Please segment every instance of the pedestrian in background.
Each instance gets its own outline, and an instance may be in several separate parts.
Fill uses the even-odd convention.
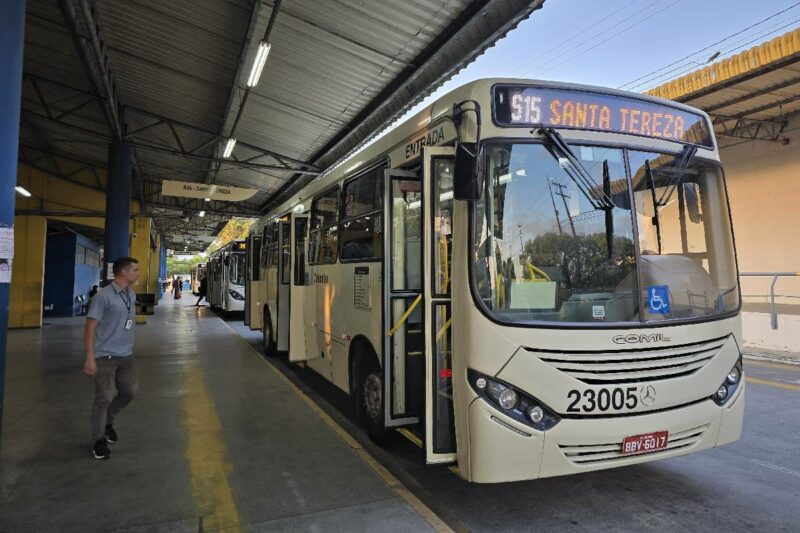
[[[207,280],[205,276],[201,278],[201,280],[198,289],[198,299],[195,306],[199,306],[202,299],[206,298],[207,294]]]
[[[113,424],[118,414],[132,401],[138,386],[138,382],[133,353],[136,295],[131,287],[139,279],[139,269],[137,260],[131,257],[123,257],[114,261],[112,267],[114,280],[97,293],[91,303],[85,326],[84,335],[86,354],[84,373],[95,380],[95,397],[91,417],[91,430],[94,443],[92,452],[95,459],[108,459],[111,454],[108,444],[118,442],[118,437]]]

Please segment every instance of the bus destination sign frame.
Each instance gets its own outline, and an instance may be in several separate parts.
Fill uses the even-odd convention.
[[[706,116],[683,109],[642,99],[592,91],[524,85],[498,85],[493,88],[493,119],[498,126],[511,127],[532,126],[587,130],[640,136],[696,145],[711,149],[715,147],[712,133]]]

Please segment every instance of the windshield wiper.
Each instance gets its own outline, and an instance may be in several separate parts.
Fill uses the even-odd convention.
[[[613,211],[614,205],[613,204],[609,207],[603,207],[605,219],[606,239],[609,261],[613,256],[613,248],[614,226]],[[611,184],[608,160],[607,159],[603,161],[603,192],[607,199],[611,197]]]
[[[560,165],[582,193],[596,210],[613,209],[614,205],[609,193],[602,191],[590,174],[574,154],[558,132],[551,128],[543,128],[538,131],[545,139],[548,150],[559,160],[564,159],[568,163]]]
[[[656,229],[658,249],[658,254],[661,255],[662,251],[662,245],[661,230],[659,214],[659,209],[660,207],[657,201],[655,185],[652,171],[649,160],[645,160],[645,165],[646,173],[648,178],[654,210],[654,215],[652,219]]]
[[[684,173],[681,171],[686,169],[696,154],[698,148],[693,145],[685,145],[681,153],[676,157],[673,166],[669,169],[672,174],[658,203],[658,207],[663,207],[667,205],[671,199],[675,191],[684,177]]]

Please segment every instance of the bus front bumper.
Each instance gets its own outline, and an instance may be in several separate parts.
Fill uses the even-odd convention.
[[[618,417],[575,419],[562,419],[556,426],[545,432],[539,432],[508,417],[480,398],[476,398],[469,406],[469,481],[488,483],[514,481],[579,473],[641,463],[683,455],[736,441],[741,435],[744,410],[744,382],[722,408],[709,399],[693,405],[649,414]],[[636,455],[623,455],[621,451],[624,437],[669,431],[667,449]]]

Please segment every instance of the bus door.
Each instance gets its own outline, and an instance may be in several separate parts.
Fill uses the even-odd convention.
[[[305,299],[307,290],[315,290],[313,286],[307,289],[310,285],[306,269],[306,265],[309,217],[309,213],[291,213],[291,244],[290,309],[289,360],[293,362],[309,360],[309,353],[306,346],[305,327]]]
[[[277,351],[288,351],[289,347],[290,303],[290,296],[291,258],[290,233],[290,217],[288,215],[281,217],[280,228],[278,253],[277,300],[277,314],[278,314],[276,335]]]
[[[423,210],[424,230],[424,291],[427,296],[424,300],[425,364],[425,423],[426,463],[452,462],[456,460],[456,447],[453,402],[452,371],[451,275],[454,149],[450,147],[423,147],[424,200],[425,206]]]
[[[383,329],[385,333],[383,352],[385,426],[390,427],[417,423],[421,420],[425,403],[424,379],[425,375],[424,358],[422,252],[422,227],[423,195],[422,178],[415,172],[390,169],[384,171],[384,267],[383,278],[384,292]]]

